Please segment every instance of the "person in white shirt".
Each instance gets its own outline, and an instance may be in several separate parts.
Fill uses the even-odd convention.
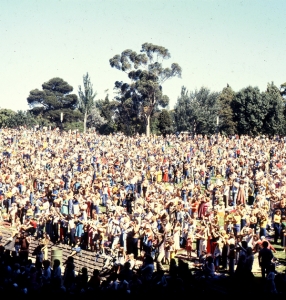
[[[42,209],[42,213],[47,214],[49,213],[49,208],[50,206],[47,198],[45,197],[43,198]]]
[[[115,249],[119,242],[119,240],[121,232],[119,224],[119,221],[114,219],[113,222],[113,224],[111,234],[113,238],[112,247],[111,247],[113,251]]]

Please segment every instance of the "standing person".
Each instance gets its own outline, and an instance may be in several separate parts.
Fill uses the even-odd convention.
[[[162,259],[164,258],[165,254],[165,235],[163,234],[158,234],[158,242],[156,246],[157,246],[158,251],[157,264],[157,268],[158,270],[162,270],[164,269],[162,265]]]
[[[225,208],[228,208],[230,195],[230,187],[229,182],[225,182],[224,186],[223,187],[223,201],[225,205]]]
[[[138,245],[139,233],[140,227],[139,222],[138,220],[134,220],[133,231],[132,229],[131,238],[131,245],[132,243],[131,249],[132,249],[131,253],[133,253],[135,259],[137,259],[138,255]]]
[[[173,235],[174,245],[175,255],[179,249],[180,251],[180,233],[181,227],[179,222],[176,222],[176,223],[173,229]]]
[[[274,257],[272,252],[269,248],[268,250],[268,243],[269,242],[265,241],[262,243],[262,247],[263,247],[259,252],[258,261],[259,259],[259,264],[261,268],[262,276],[263,279],[265,279],[265,276],[267,272],[268,274],[271,264],[271,262]]]
[[[120,238],[121,232],[119,224],[119,221],[117,220],[113,220],[113,223],[111,232],[113,240],[112,243],[111,249],[114,250],[117,246],[119,242]]]
[[[197,257],[199,258],[203,251],[205,251],[207,247],[207,231],[205,227],[206,226],[201,226],[201,228],[197,228],[197,230],[195,234],[196,244]]]
[[[132,201],[134,201],[134,193],[130,190],[129,190],[126,196],[125,201],[126,199],[126,204],[127,212],[128,214],[132,214]]]
[[[50,284],[52,277],[52,273],[50,265],[50,261],[48,260],[44,260],[43,263],[42,277],[43,285],[47,285]]]
[[[142,266],[141,269],[141,277],[143,282],[145,283],[149,283],[151,281],[154,269],[154,262],[152,257],[150,256],[152,255],[146,255]]]
[[[80,243],[82,240],[82,236],[84,232],[84,217],[82,212],[81,215],[79,217],[77,216],[76,215],[74,220],[75,226],[75,241],[77,244],[78,240]]]
[[[146,198],[148,186],[149,184],[147,177],[145,177],[142,184],[143,196],[144,200]]]
[[[235,212],[233,216],[233,232],[236,238],[237,236],[238,235],[239,235],[241,228],[241,216],[239,211],[238,210],[236,211]]]
[[[285,241],[286,231],[286,217],[284,214],[281,219],[281,228],[280,232],[281,246],[284,247],[284,253],[285,251],[286,245]]]
[[[266,214],[262,214],[260,218],[260,239],[263,235],[265,238],[267,234],[266,229],[268,221],[267,220],[267,216],[264,215]]]
[[[50,242],[50,238],[48,234],[46,233],[44,233],[43,238],[41,241],[40,245],[42,245],[42,249],[41,249],[44,254],[44,260],[48,260],[48,247]]]
[[[240,180],[240,182],[237,195],[237,201],[235,201],[239,204],[245,204],[246,202],[245,192],[245,188],[244,181],[242,180]]]
[[[230,244],[229,247],[228,259],[229,259],[228,263],[229,269],[229,273],[231,276],[234,275],[235,261],[236,253],[235,249],[235,245],[234,244]]]
[[[52,279],[55,280],[57,279],[61,281],[62,279],[61,273],[60,260],[56,259],[54,261],[52,276]]]
[[[254,257],[253,252],[251,247],[247,247],[246,252],[246,260],[245,262],[246,274],[249,275],[252,273],[252,269],[254,260]]]
[[[257,222],[257,218],[253,212],[251,211],[249,219],[249,226],[252,230],[253,228],[254,233],[256,233]]]
[[[75,230],[76,226],[74,221],[73,216],[69,215],[68,220],[68,228],[69,242],[71,247],[72,245],[72,248],[75,244],[75,232],[76,232]]]
[[[189,232],[187,236],[186,247],[187,255],[190,260],[191,258],[192,255],[191,255],[193,248],[193,237],[192,233]]]
[[[65,269],[63,277],[63,281],[64,285],[67,289],[67,290],[71,290],[74,287],[76,275],[75,274],[75,266],[74,266],[72,258],[69,258],[67,263]]]
[[[274,232],[275,232],[274,237],[274,244],[277,244],[278,242],[279,237],[280,239],[281,225],[281,212],[280,210],[276,210],[273,218]]]
[[[169,172],[168,168],[164,168],[163,173],[163,182],[166,182],[164,183],[169,182]]]
[[[108,184],[106,183],[103,188],[102,201],[102,206],[104,206],[105,208],[108,198]]]
[[[29,250],[29,246],[31,242],[31,237],[27,236],[26,234],[22,234],[20,241],[20,255],[23,260],[28,260]]]
[[[233,182],[232,185],[232,194],[233,206],[235,209],[237,201],[237,197],[239,189],[239,183],[237,180]]]
[[[273,265],[271,265],[269,269],[269,272],[266,278],[267,280],[267,291],[271,293],[272,294],[277,294],[276,286],[275,281],[275,266]]]
[[[219,272],[220,263],[221,263],[222,250],[223,244],[221,236],[215,244],[215,247],[213,255],[215,270],[215,272]]]
[[[148,223],[145,227],[143,241],[143,250],[146,254],[151,255],[152,242],[153,238],[153,234],[152,232],[149,224]]]

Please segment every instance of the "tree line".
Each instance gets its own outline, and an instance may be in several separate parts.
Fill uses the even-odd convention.
[[[286,124],[285,120],[286,108],[285,102],[286,92],[286,83],[282,84],[279,88],[272,83],[268,84],[266,90],[262,92],[256,87],[249,86],[236,92],[228,85],[220,92],[211,92],[206,86],[192,92],[183,86],[174,108],[169,110],[169,97],[163,93],[163,86],[166,81],[175,77],[181,77],[182,69],[177,62],[165,67],[166,62],[171,56],[169,50],[164,47],[144,42],[139,53],[129,49],[113,57],[109,61],[110,66],[126,74],[126,81],[118,81],[114,82],[115,97],[110,100],[108,94],[102,99],[96,99],[97,94],[93,87],[89,73],[83,74],[83,85],[79,85],[77,93],[74,93],[74,88],[61,78],[55,77],[42,84],[42,90],[34,89],[30,91],[27,100],[29,107],[27,111],[15,111],[7,109],[0,109],[0,128],[15,128],[21,126],[31,127],[36,126],[45,126],[58,127],[67,130],[77,130],[85,132],[88,128],[93,128],[103,134],[110,134],[116,132],[122,132],[127,135],[142,134],[169,134],[177,132],[189,132],[193,134],[199,134],[210,135],[219,132],[226,135],[243,134],[257,135],[262,134],[273,136],[286,134]]]
[[[220,92],[212,92],[207,88],[203,87],[198,90],[190,92],[184,87],[182,88],[180,97],[179,97],[174,109],[175,126],[178,131],[188,131],[194,134],[202,134],[209,135],[218,132],[225,135],[244,134],[255,136],[260,134],[264,134],[270,136],[286,134],[286,126],[285,117],[286,113],[285,98],[285,89],[282,85],[280,90],[273,82],[268,84],[266,90],[262,92],[256,87],[249,86],[236,92],[228,85]]]

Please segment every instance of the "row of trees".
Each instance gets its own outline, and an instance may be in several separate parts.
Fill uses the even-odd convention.
[[[204,87],[193,92],[188,92],[184,86],[182,90],[175,107],[174,112],[175,125],[178,131],[188,131],[194,133],[209,134],[213,134],[218,131],[223,134],[230,135],[237,134],[246,134],[253,135],[264,134],[272,136],[278,134],[286,134],[286,124],[285,120],[286,112],[285,100],[281,91],[272,83],[267,86],[266,92],[262,92],[256,87],[246,87],[235,93],[229,85],[219,93],[213,92]]]
[[[182,69],[177,63],[172,63],[170,67],[164,67],[165,61],[170,58],[170,51],[164,47],[148,43],[144,43],[139,53],[129,49],[113,57],[109,61],[111,67],[126,73],[127,78],[126,82],[116,81],[114,87],[116,96],[110,101],[108,93],[104,99],[96,99],[97,94],[94,90],[88,73],[83,76],[83,85],[78,87],[77,95],[73,91],[73,87],[61,78],[56,77],[42,84],[42,89],[31,90],[27,99],[30,110],[16,112],[6,109],[0,109],[0,127],[13,127],[24,126],[31,127],[37,125],[44,126],[61,127],[66,130],[73,129],[84,131],[88,128],[94,128],[104,135],[119,131],[129,135],[140,133],[166,134],[184,131],[199,134],[213,134],[218,131],[225,135],[242,134],[265,134],[269,135],[286,134],[285,110],[286,83],[281,85],[280,91],[273,83],[268,84],[266,91],[262,92],[256,87],[248,87],[236,92],[228,85],[220,92],[212,92],[206,87],[193,91],[188,91],[186,87],[182,87],[181,93],[173,110],[168,110],[169,100],[168,96],[163,94],[163,84],[169,79],[176,77],[181,77]]]

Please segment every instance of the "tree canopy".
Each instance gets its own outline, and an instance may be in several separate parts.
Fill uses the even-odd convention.
[[[77,95],[70,93],[73,91],[73,87],[71,86],[61,78],[56,77],[42,84],[42,90],[37,89],[31,90],[27,99],[28,104],[30,108],[30,112],[35,116],[41,116],[57,126],[61,125],[60,124],[60,114],[63,113],[64,115],[64,122],[73,122],[81,117],[81,113],[77,110],[78,104],[78,99]]]
[[[109,60],[111,67],[115,68],[126,73],[130,82],[126,83],[121,81],[115,81],[115,89],[118,96],[114,98],[119,102],[118,110],[119,114],[125,118],[125,124],[131,125],[134,123],[143,123],[145,127],[147,136],[150,134],[150,118],[156,107],[160,106],[163,108],[167,106],[169,102],[169,98],[163,94],[162,88],[162,84],[167,80],[174,77],[181,77],[182,69],[177,63],[172,63],[170,68],[163,68],[163,61],[170,58],[170,51],[164,47],[148,43],[144,43],[139,53],[129,49],[124,51],[120,55],[116,55]]]
[[[220,92],[214,92],[203,86],[199,89],[192,91],[183,86],[173,110],[169,110],[169,97],[163,93],[163,86],[166,81],[175,77],[181,78],[182,68],[178,63],[172,62],[168,65],[165,65],[171,57],[170,51],[165,47],[150,43],[143,43],[139,52],[129,49],[125,50],[109,59],[110,66],[126,74],[126,80],[114,82],[115,95],[111,100],[107,94],[105,99],[95,99],[97,93],[94,91],[89,74],[83,75],[83,85],[78,85],[78,95],[73,93],[73,87],[61,78],[55,77],[42,84],[42,89],[34,89],[30,91],[27,100],[30,109],[26,111],[14,111],[7,109],[0,109],[0,127],[35,126],[33,125],[58,127],[62,125],[64,129],[74,129],[86,131],[87,126],[97,129],[101,134],[110,134],[116,132],[121,132],[127,135],[141,134],[145,133],[148,137],[150,133],[166,135],[175,131],[187,131],[196,134],[210,135],[219,132],[224,135],[245,134],[255,135],[264,134],[270,136],[286,134],[286,82],[277,87],[273,82],[268,84],[266,90],[261,92],[257,87],[249,86],[235,92],[228,84]],[[61,124],[61,113],[63,113],[63,124]]]
[[[237,130],[239,134],[245,134],[256,135],[262,133],[264,119],[267,112],[267,103],[257,87],[252,87],[250,86],[243,89],[236,93],[235,97],[232,103],[232,107],[234,115],[234,121],[237,122]]]
[[[211,134],[215,133],[217,127],[216,122],[219,110],[218,95],[220,94],[216,92],[211,92],[207,87],[201,87],[200,89],[193,92],[189,93],[185,87],[182,87],[181,95],[178,99],[177,103],[174,110],[174,117],[177,124],[177,129],[180,131],[187,131],[191,132],[195,134]]]
[[[160,133],[164,135],[174,133],[174,129],[172,117],[169,111],[165,109],[163,109],[160,113],[158,117],[158,127],[160,131]]]
[[[11,128],[17,128],[21,126],[33,127],[34,126],[38,124],[38,120],[34,118],[33,117],[29,111],[18,110],[16,113],[15,111],[8,109],[0,109],[0,128],[6,128],[4,127]]]
[[[273,82],[272,83],[268,83],[266,92],[262,94],[264,99],[263,102],[267,105],[266,109],[266,113],[264,119],[263,128],[263,132],[270,135],[281,134],[283,133],[284,128],[285,124],[284,117],[285,104],[283,99],[277,86],[275,86]]]
[[[229,85],[227,83],[227,87],[223,88],[223,89],[218,98],[219,112],[218,111],[219,119],[219,131],[224,134],[228,135],[232,135],[236,133],[236,124],[233,119],[234,118],[233,111],[231,106],[235,96],[235,93]]]

